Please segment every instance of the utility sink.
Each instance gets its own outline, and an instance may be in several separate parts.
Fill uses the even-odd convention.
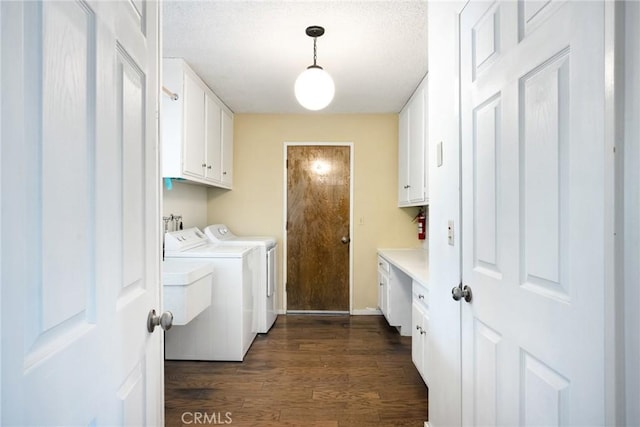
[[[164,303],[164,310],[173,312],[173,325],[185,325],[211,305],[211,298],[213,275],[213,263],[192,260],[166,259],[162,264],[163,297]]]

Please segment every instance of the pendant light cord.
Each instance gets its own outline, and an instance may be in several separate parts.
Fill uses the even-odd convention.
[[[317,55],[317,48],[316,43],[317,37],[314,37],[314,51],[313,62],[313,66],[316,67]]]

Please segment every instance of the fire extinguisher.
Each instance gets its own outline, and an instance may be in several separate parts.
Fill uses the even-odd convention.
[[[424,240],[426,236],[426,216],[424,211],[421,207],[418,213],[414,219],[415,222],[417,222],[418,234],[418,239],[420,240]]]

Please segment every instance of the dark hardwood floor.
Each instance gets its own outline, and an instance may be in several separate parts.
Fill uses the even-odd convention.
[[[427,402],[427,389],[411,361],[411,337],[401,337],[395,329],[390,327],[382,316],[327,316],[289,315],[279,317],[270,332],[257,337],[243,362],[217,362],[165,361],[165,410],[167,426],[227,424],[241,426],[422,426],[428,415]]]

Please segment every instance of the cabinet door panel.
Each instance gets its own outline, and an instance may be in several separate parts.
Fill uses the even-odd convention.
[[[388,276],[383,274],[379,273],[379,285],[380,291],[379,289],[380,308],[387,321],[390,322],[389,314],[388,293],[389,281]]]
[[[205,155],[204,151],[205,129],[204,91],[200,86],[189,74],[185,74],[184,87],[184,126],[185,138],[183,143],[184,155],[183,173],[193,175],[200,177],[204,176],[204,165]]]
[[[424,377],[424,359],[423,355],[424,351],[423,326],[424,310],[420,303],[414,298],[412,305],[412,360],[419,373]]]
[[[401,112],[399,118],[398,165],[398,205],[408,204],[408,197],[409,173],[408,169],[409,159],[409,140],[410,112],[411,108],[408,104]]]
[[[223,108],[221,117],[222,121],[222,183],[226,186],[231,187],[233,182],[233,116],[225,110]]]
[[[221,108],[210,95],[205,94],[206,133],[205,138],[206,165],[205,178],[217,182],[221,180],[222,167],[221,150]]]
[[[409,146],[408,173],[409,177],[408,198],[410,203],[420,202],[424,200],[425,166],[425,124],[426,120],[425,113],[425,108],[424,87],[420,87],[413,97],[411,101],[409,124]]]

